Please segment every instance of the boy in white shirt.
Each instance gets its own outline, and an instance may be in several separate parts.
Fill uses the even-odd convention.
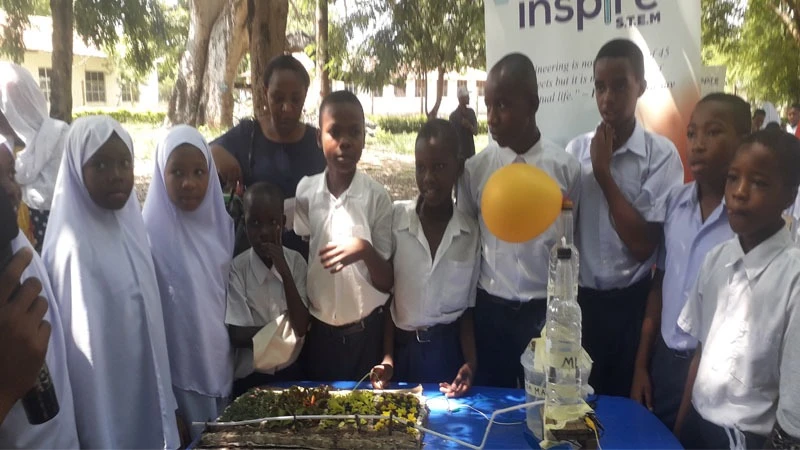
[[[796,395],[785,398],[778,396],[796,391],[796,363],[800,350],[797,337],[800,332],[800,249],[794,246],[781,213],[795,198],[800,180],[800,141],[781,130],[766,130],[755,133],[744,140],[729,168],[725,193],[730,225],[737,236],[709,252],[678,321],[681,328],[699,341],[690,370],[675,430],[686,448],[761,448],[776,422],[776,410],[784,426],[794,426],[792,431],[796,432],[798,404]]]
[[[638,99],[646,90],[643,54],[636,44],[626,39],[614,39],[600,49],[594,62],[595,96],[602,123],[593,131],[578,137],[568,144],[567,152],[575,156],[583,167],[581,182],[581,206],[577,216],[577,245],[580,250],[579,300],[583,313],[583,344],[594,362],[589,382],[598,394],[629,396],[634,364],[656,250],[661,240],[661,224],[665,218],[664,201],[669,191],[683,183],[683,169],[677,149],[667,138],[645,131],[634,115]]]
[[[750,133],[750,105],[735,94],[713,93],[704,97],[695,107],[687,131],[690,150],[688,158],[694,181],[672,190],[667,198],[664,228],[664,242],[660,248],[658,265],[648,299],[636,363],[631,397],[648,407],[669,429],[673,428],[696,344],[696,340],[681,330],[676,322],[706,255],[713,248],[735,236],[729,225],[727,211],[723,200],[728,167],[742,139]]]
[[[346,91],[337,91],[324,98],[320,106],[320,129],[319,140],[327,162],[325,173],[301,179],[297,187],[294,229],[299,236],[310,237],[309,265],[307,283],[312,322],[305,345],[303,358],[308,379],[321,381],[358,380],[371,373],[373,366],[381,361],[383,354],[383,341],[386,303],[393,284],[393,270],[390,261],[392,246],[392,202],[386,189],[356,168],[365,144],[365,123],[363,109],[356,96]]]
[[[441,391],[450,397],[461,396],[470,388],[477,367],[472,309],[475,304],[475,291],[479,269],[479,229],[476,220],[453,208],[453,188],[463,166],[459,156],[458,136],[453,125],[443,119],[431,119],[420,129],[415,145],[416,177],[419,193],[418,200],[395,202],[393,219],[394,251],[393,259],[395,286],[391,309],[392,322],[387,321],[384,363],[373,370],[377,376],[372,385],[384,389],[395,367],[394,379],[414,383],[439,383]]]
[[[545,321],[549,256],[551,248],[558,237],[559,223],[554,224],[539,236],[525,243],[514,244],[501,241],[490,232],[482,218],[480,208],[482,192],[489,177],[501,167],[514,163],[530,164],[542,169],[558,183],[563,193],[577,203],[580,179],[580,165],[573,157],[554,144],[542,138],[535,119],[539,104],[537,76],[533,65],[529,58],[517,52],[502,58],[488,73],[485,91],[485,101],[488,112],[488,124],[494,141],[486,149],[467,160],[464,173],[459,183],[458,209],[479,221],[481,233],[481,269],[478,284],[475,312],[475,327],[477,358],[484,370],[479,372],[475,384],[517,388],[524,379],[519,357],[532,338],[538,337]]]
[[[244,216],[246,232],[252,248],[233,259],[227,298],[226,322],[231,342],[236,352],[235,380],[233,387],[233,398],[237,397],[251,388],[277,381],[292,381],[305,379],[299,366],[296,362],[309,324],[309,314],[307,309],[306,282],[307,265],[301,254],[280,245],[285,221],[282,191],[276,186],[263,181],[250,186],[244,196]]]

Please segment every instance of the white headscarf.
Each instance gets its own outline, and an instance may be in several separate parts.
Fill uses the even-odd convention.
[[[212,397],[226,397],[230,394],[233,377],[233,356],[225,323],[227,283],[234,246],[233,222],[225,207],[222,190],[208,145],[200,133],[191,126],[179,125],[170,130],[157,147],[155,168],[143,209],[144,221],[149,237],[159,283],[164,313],[167,339],[171,356],[172,381],[176,387]],[[165,183],[166,164],[173,151],[182,144],[192,145],[202,152],[207,162],[209,181],[204,199],[195,211],[188,212],[178,209],[169,198]]]
[[[765,112],[765,118],[760,128],[762,130],[766,128],[769,123],[777,123],[780,128],[781,123],[781,119],[779,114],[775,106],[771,102],[766,102],[762,108]]]
[[[66,150],[57,180],[48,229],[44,241],[43,256],[62,315],[70,376],[74,395],[77,427],[81,446],[87,448],[175,448],[179,445],[175,416],[176,403],[172,390],[161,303],[147,236],[136,197],[133,193],[121,210],[104,210],[91,199],[83,178],[83,166],[113,134],[117,135],[133,153],[131,137],[117,122],[106,116],[80,118],[74,122],[67,137]]]
[[[21,402],[16,402],[0,426],[0,448],[32,448],[43,449],[48,448],[57,449],[78,448],[79,444],[76,428],[73,395],[68,374],[63,325],[59,311],[59,305],[55,300],[44,264],[24,234],[21,231],[11,244],[14,253],[23,248],[29,248],[33,254],[33,259],[22,275],[21,282],[32,277],[40,280],[42,288],[40,295],[48,301],[48,309],[44,318],[51,324],[51,332],[46,355],[46,362],[56,393],[59,406],[59,413],[48,422],[38,425],[30,425]]]
[[[22,200],[31,208],[37,210],[50,210],[54,188],[69,127],[66,123],[49,117],[46,100],[37,82],[25,68],[9,62],[0,62],[0,110],[6,118],[19,139],[24,143],[25,147],[16,157],[16,181],[22,186]]]

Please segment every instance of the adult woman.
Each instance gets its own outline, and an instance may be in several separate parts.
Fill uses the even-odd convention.
[[[302,111],[310,81],[308,73],[299,61],[289,55],[280,55],[269,62],[265,71],[264,81],[269,113],[261,115],[254,120],[244,120],[211,143],[211,150],[219,175],[228,188],[239,182],[246,187],[256,182],[267,181],[280,187],[286,199],[287,224],[291,224],[294,198],[297,185],[301,178],[322,172],[325,167],[325,159],[317,141],[317,128],[301,122]],[[283,244],[307,257],[308,245],[289,230],[283,234]]]
[[[4,130],[0,130],[9,141],[13,140],[12,148],[25,147],[15,155],[16,180],[22,188],[22,201],[28,206],[33,227],[36,249],[41,250],[53,195],[54,188],[69,127],[66,123],[49,117],[46,100],[37,83],[29,71],[18,65],[3,61],[0,65],[0,122]]]

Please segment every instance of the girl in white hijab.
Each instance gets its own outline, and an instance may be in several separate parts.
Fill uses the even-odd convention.
[[[189,423],[215,420],[222,411],[231,392],[233,377],[233,355],[225,323],[227,282],[234,248],[233,221],[225,208],[222,190],[208,145],[198,130],[186,125],[180,125],[171,129],[157,147],[155,169],[143,209],[144,221],[150,240],[163,306],[173,385],[180,417]],[[203,429],[192,428],[192,438],[196,437]]]
[[[765,118],[761,126],[761,130],[765,129],[770,123],[775,123],[780,130],[781,119],[779,114],[775,106],[770,102],[765,102],[762,108],[765,112]]]
[[[71,128],[56,185],[49,230],[45,238],[43,255],[64,324],[68,366],[74,397],[77,427],[81,448],[176,448],[180,445],[176,421],[176,403],[173,395],[160,297],[146,232],[136,196],[131,194],[133,187],[133,148],[130,136],[117,122],[105,115],[76,119]]]
[[[64,122],[49,117],[46,100],[37,82],[27,69],[9,62],[0,62],[0,113],[5,118],[13,132],[16,145],[24,146],[23,150],[18,153],[16,159],[16,181],[22,186],[22,200],[29,208],[35,236],[37,249],[41,249],[43,243],[57,175],[59,169],[69,125]]]

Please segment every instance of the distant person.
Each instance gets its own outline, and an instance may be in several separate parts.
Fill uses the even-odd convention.
[[[16,154],[16,169],[15,178],[22,190],[22,202],[29,208],[33,232],[33,243],[37,251],[41,251],[54,193],[56,180],[65,146],[65,138],[70,126],[66,123],[49,117],[46,98],[41,91],[37,80],[24,67],[3,61],[0,65],[0,125],[4,129],[0,131],[7,139],[9,149]]]
[[[477,133],[478,126],[476,112],[468,106],[470,101],[469,92],[466,87],[458,87],[457,94],[459,105],[456,110],[451,113],[449,120],[454,126],[457,132],[459,143],[459,156],[461,160],[466,160],[475,154],[475,148],[474,137]]]
[[[787,114],[788,118],[788,123],[786,126],[786,131],[791,134],[795,135],[797,131],[798,125],[799,120],[800,122],[800,103],[794,103],[789,109]]]
[[[761,129],[763,124],[765,120],[766,112],[762,109],[756,109],[754,113],[753,112],[751,132],[755,132]]]
[[[762,130],[767,129],[767,127],[773,128],[775,127],[780,128],[781,120],[780,116],[775,106],[771,102],[767,102],[761,107],[765,112],[765,117],[761,125],[760,129]],[[771,126],[771,124],[775,124]]]

